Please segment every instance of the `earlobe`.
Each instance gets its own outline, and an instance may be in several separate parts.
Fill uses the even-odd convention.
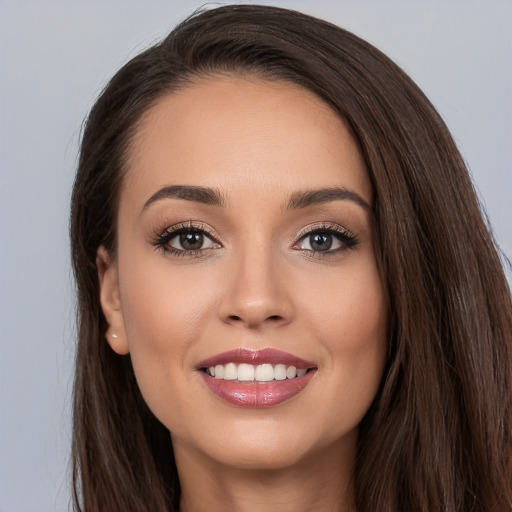
[[[97,251],[96,261],[99,283],[99,297],[103,313],[109,325],[109,328],[106,333],[106,340],[114,351],[121,355],[125,355],[129,353],[129,348],[125,330],[122,308],[119,290],[117,266],[116,262],[112,260],[107,250],[101,245]]]

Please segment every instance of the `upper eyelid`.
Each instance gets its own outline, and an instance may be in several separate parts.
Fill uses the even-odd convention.
[[[179,223],[172,226],[169,226],[163,229],[158,231],[161,235],[162,234],[166,233],[170,235],[178,234],[181,232],[192,231],[201,232],[212,238],[217,241],[219,241],[219,237],[206,225],[200,222],[188,221],[183,223]]]
[[[357,246],[360,242],[359,236],[350,230],[336,223],[324,222],[320,224],[316,223],[312,225],[308,225],[299,232],[293,243],[293,248],[313,234],[318,233],[326,232],[335,236],[346,247],[343,249],[338,249],[325,251],[325,252],[306,249],[300,249],[302,250],[316,255],[319,257],[327,257]]]
[[[154,231],[153,240],[167,236],[172,237],[177,236],[180,232],[193,231],[198,231],[203,233],[215,242],[223,246],[226,244],[215,230],[201,221],[187,220],[189,221],[180,222]],[[319,221],[307,225],[297,231],[293,237],[292,244],[295,244],[302,239],[316,232],[329,231],[335,234],[345,235],[356,239],[360,238],[356,234],[349,229],[335,222],[323,221]]]
[[[206,237],[216,244],[223,246],[222,242],[214,232],[214,230],[200,221],[189,220],[171,225],[164,224],[164,227],[156,228],[149,237],[148,242],[153,246],[160,248],[164,247],[169,244],[170,241],[183,232],[192,231],[201,232]],[[189,251],[186,250],[175,249],[177,251],[185,253]],[[204,249],[199,249],[196,251],[201,251]]]
[[[295,239],[299,240],[313,233],[320,231],[331,231],[336,233],[345,234],[352,236],[357,236],[351,230],[347,228],[336,223],[328,222],[322,222],[311,224],[301,229],[295,234]]]

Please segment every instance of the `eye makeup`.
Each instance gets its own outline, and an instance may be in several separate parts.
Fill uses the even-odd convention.
[[[208,226],[201,222],[192,220],[173,225],[162,230],[158,228],[151,236],[150,243],[155,249],[173,257],[197,257],[206,256],[210,250],[222,248],[221,244]],[[303,252],[309,256],[317,258],[329,258],[354,248],[359,242],[358,237],[349,230],[335,223],[323,222],[324,223],[310,225],[299,232],[295,238],[292,249]]]
[[[153,234],[150,241],[151,245],[157,250],[169,255],[177,257],[199,257],[204,256],[206,251],[222,247],[210,230],[206,225],[200,222],[190,221],[167,227],[163,231],[157,229]]]
[[[320,223],[322,224],[311,225],[299,232],[298,237],[298,241],[293,245],[293,249],[297,250],[304,251],[313,257],[322,258],[328,258],[353,248],[359,243],[359,238],[349,230],[335,223]]]

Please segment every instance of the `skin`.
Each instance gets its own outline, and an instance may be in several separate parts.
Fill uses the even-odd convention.
[[[385,359],[387,306],[374,252],[371,209],[354,200],[337,199],[301,208],[284,208],[293,193],[324,188],[345,187],[371,205],[372,191],[360,152],[344,122],[319,98],[297,86],[247,77],[207,77],[161,99],[142,119],[132,143],[118,211],[118,252],[115,260],[102,247],[97,251],[102,307],[110,326],[106,339],[118,354],[130,353],[140,389],[151,410],[171,432],[182,489],[181,511],[217,510],[252,511],[354,511],[352,478],[358,425],[371,403],[380,383]],[[298,395],[278,405],[265,408],[241,408],[221,400],[206,387],[196,367],[201,360],[240,347],[253,349],[276,348],[315,363],[317,370],[310,382]],[[213,240],[197,253],[172,254],[154,246],[155,236],[178,224],[191,222],[207,229]],[[165,197],[143,206],[158,190],[175,184],[217,188],[225,201],[222,206]],[[313,251],[304,229],[323,228],[327,225],[350,231],[359,242],[350,249],[333,237],[335,251]],[[173,248],[182,249],[175,237]]]

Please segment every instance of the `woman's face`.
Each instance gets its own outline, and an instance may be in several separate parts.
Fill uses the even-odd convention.
[[[139,386],[150,409],[171,432],[177,457],[195,456],[235,467],[283,468],[321,453],[354,452],[358,425],[376,394],[385,361],[387,307],[372,242],[371,188],[361,155],[347,127],[329,107],[309,91],[288,84],[233,77],[203,79],[161,99],[142,119],[131,146],[119,204],[117,260],[111,262],[103,248],[98,251],[102,306],[110,327],[107,340],[119,354],[130,353]]]

